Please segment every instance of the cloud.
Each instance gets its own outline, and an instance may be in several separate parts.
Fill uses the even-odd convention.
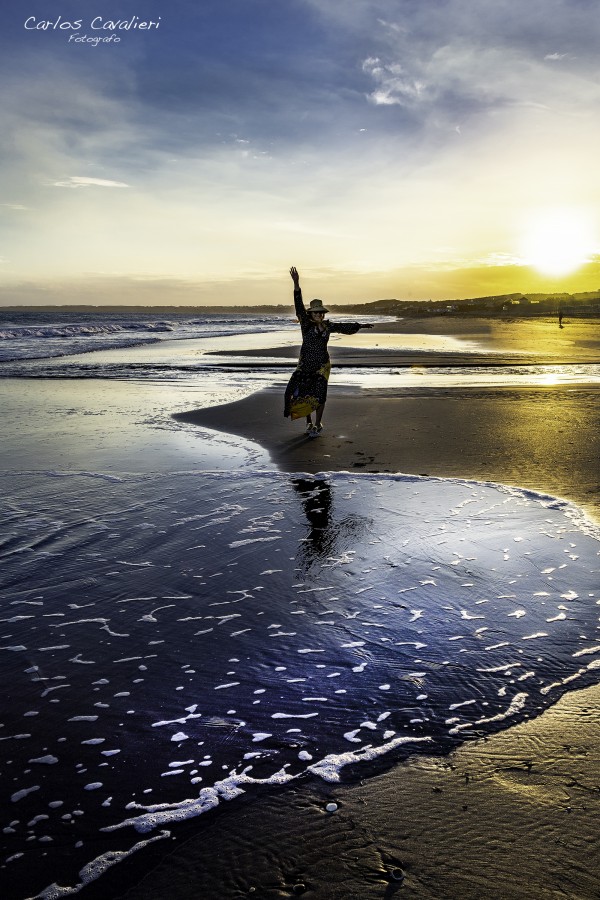
[[[2,79],[5,87],[0,98],[0,117],[4,125],[0,136],[0,151],[3,161],[0,177],[0,185],[22,191],[23,203],[28,201],[27,193],[36,193],[36,185],[67,181],[70,187],[78,183],[67,178],[65,173],[76,171],[77,177],[127,183],[131,172],[142,173],[152,167],[160,155],[162,123],[156,123],[146,114],[137,94],[133,67],[116,59],[110,71],[105,71],[101,63],[87,68],[62,52],[55,57],[41,52],[35,58],[26,48],[17,64],[2,63]]]
[[[366,79],[363,96],[374,107],[387,107],[397,129],[409,137],[425,128],[428,134],[471,119],[489,127],[489,115],[506,108],[524,106],[553,109],[555,113],[569,116],[579,111],[587,112],[599,99],[597,49],[600,38],[600,20],[590,12],[589,4],[562,0],[502,0],[446,0],[442,3],[399,3],[395,0],[348,0],[343,5],[334,0],[305,0],[332,28],[345,34],[365,48],[361,70]],[[559,59],[565,63],[558,69],[547,65]],[[560,42],[561,53],[551,51]]]
[[[519,46],[497,46],[468,41],[463,37],[448,35],[444,43],[415,47],[405,36],[394,33],[384,56],[368,57],[363,61],[362,70],[375,86],[373,90],[367,91],[368,100],[376,105],[404,107],[419,114],[411,121],[418,128],[442,127],[476,117],[489,125],[489,113],[512,107],[526,107],[553,110],[554,114],[570,116],[579,110],[585,111],[600,98],[597,83],[578,71],[552,71],[530,51]]]
[[[115,188],[125,188],[130,186],[123,182],[114,181],[90,177],[70,176],[67,180],[54,182],[51,184],[56,187],[76,188],[93,186]]]
[[[362,69],[367,74],[378,84],[378,88],[372,92],[368,94],[368,99],[376,105],[394,105],[411,106],[423,99],[425,91],[425,83],[421,81],[407,77],[402,65],[398,63],[383,64],[379,58],[368,58],[363,62]]]

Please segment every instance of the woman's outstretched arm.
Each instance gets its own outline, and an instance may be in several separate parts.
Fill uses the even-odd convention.
[[[330,323],[330,329],[332,332],[350,335],[354,334],[361,329],[369,328],[369,329],[374,327],[372,323]]]

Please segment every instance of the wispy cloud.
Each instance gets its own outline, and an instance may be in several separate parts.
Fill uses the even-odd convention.
[[[52,186],[70,188],[83,188],[92,186],[114,188],[126,188],[130,186],[123,182],[109,180],[90,177],[71,176],[65,180],[61,181],[52,182]]]
[[[411,106],[424,98],[426,86],[425,82],[408,77],[401,63],[393,63],[383,64],[379,58],[370,57],[363,62],[362,69],[367,74],[375,81],[378,87],[368,94],[368,99],[376,105],[394,105]]]

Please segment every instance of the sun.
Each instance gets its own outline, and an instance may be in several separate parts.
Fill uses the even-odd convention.
[[[545,275],[559,277],[575,271],[588,261],[589,257],[595,250],[595,236],[591,217],[582,209],[552,209],[539,212],[532,216],[525,227],[522,248],[523,261]]]

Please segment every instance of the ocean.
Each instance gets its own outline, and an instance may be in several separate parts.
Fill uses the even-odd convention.
[[[581,511],[564,500],[497,484],[401,475],[279,473],[256,445],[183,427],[170,418],[178,404],[225,402],[286,374],[274,368],[220,369],[207,359],[206,349],[294,343],[295,321],[210,318],[170,321],[93,316],[78,321],[47,315],[2,324],[6,347],[0,383],[12,400],[5,419],[2,494],[0,661],[6,698],[0,723],[3,898],[57,898],[77,893],[123,860],[178,837],[185,821],[212,814],[217,807],[277,784],[282,790],[310,777],[335,784],[365,776],[412,753],[445,754],[458,745],[538,715],[566,691],[598,682],[599,530]]]
[[[170,341],[194,338],[217,338],[256,333],[258,324],[256,316],[189,315],[181,314],[165,318],[146,312],[133,313],[112,311],[108,313],[98,312],[38,311],[25,310],[2,312],[0,319],[0,361],[55,358],[96,351],[152,344],[166,339]],[[292,327],[294,319],[290,316],[271,315],[261,317],[259,327],[262,332],[270,332]]]

